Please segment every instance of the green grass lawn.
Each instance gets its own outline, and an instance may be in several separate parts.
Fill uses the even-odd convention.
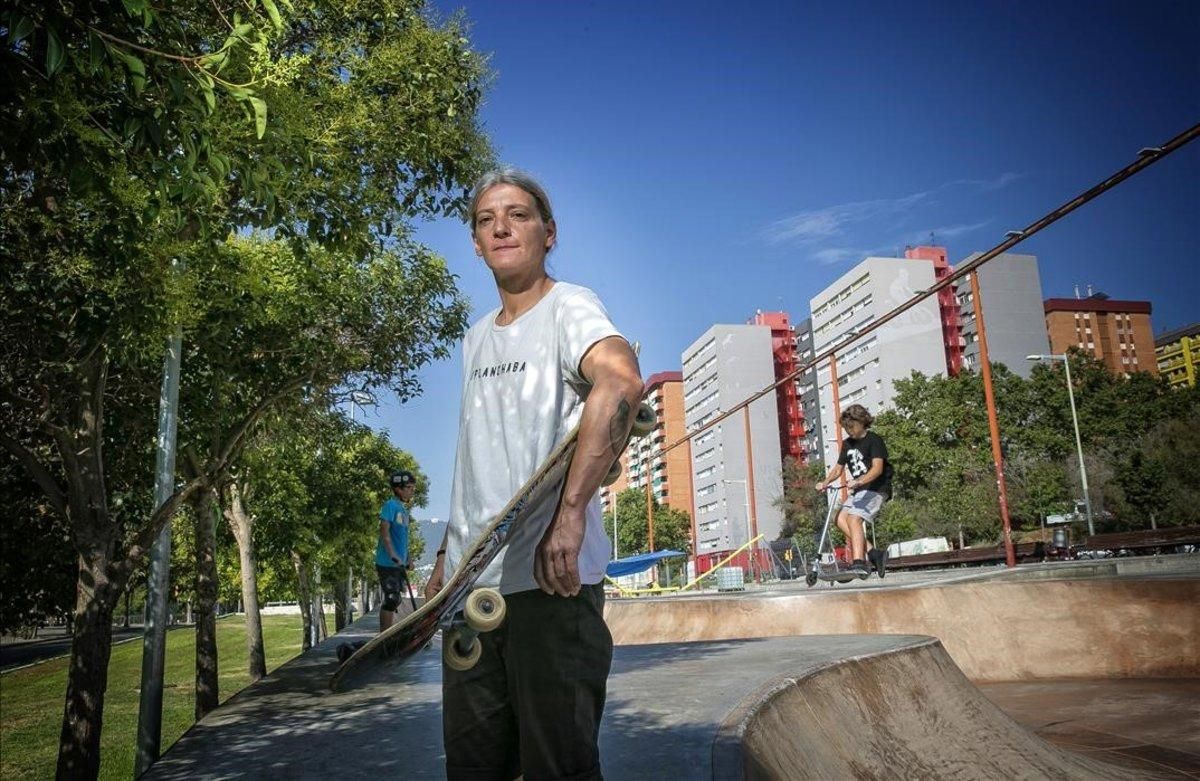
[[[0,676],[0,779],[38,779],[54,777],[66,686],[67,658],[50,661]],[[125,781],[133,777],[137,727],[142,643],[137,640],[112,647],[101,743],[101,778]],[[171,630],[167,635],[162,732],[163,752],[194,722],[194,632],[190,627]],[[249,683],[244,617],[234,616],[217,621],[220,696],[222,703]],[[263,616],[263,631],[268,673],[301,652],[301,618],[297,616]],[[328,626],[333,629],[333,616],[328,615]]]

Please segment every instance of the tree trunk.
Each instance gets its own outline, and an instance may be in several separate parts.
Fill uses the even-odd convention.
[[[325,614],[323,607],[323,594],[321,584],[321,576],[320,565],[314,566],[314,603],[315,633],[314,644],[324,641],[328,636],[327,624]]]
[[[246,617],[247,648],[249,665],[249,672],[252,682],[266,676],[265,657],[260,608],[257,595],[257,565],[252,533],[253,519],[246,511],[242,502],[240,489],[235,481],[229,484],[229,501],[224,513],[234,535],[239,549],[242,598]]]
[[[297,577],[297,583],[298,601],[301,613],[303,638],[302,643],[302,651],[308,651],[314,644],[314,630],[312,608],[313,602],[311,589],[306,564],[298,552],[293,550],[291,554]]]
[[[109,661],[112,643],[112,617],[121,589],[108,580],[106,556],[94,555],[89,561],[80,556],[76,606],[73,612],[73,635],[65,705],[57,764],[57,778],[80,778],[93,779],[98,777],[100,761],[100,740]]]
[[[360,582],[360,604],[361,612],[364,616],[369,613],[371,609],[371,597],[369,589],[368,579],[364,578]]]
[[[131,578],[124,591],[124,609],[123,628],[129,628],[131,623],[131,599],[133,587],[133,583]]]
[[[216,539],[215,492],[210,486],[194,494],[193,506],[195,523],[195,590],[196,594],[195,619],[195,716],[197,721],[219,705],[218,658],[216,639],[216,616],[217,574],[215,560]]]
[[[348,624],[351,610],[350,605],[350,597],[349,582],[340,578],[334,582],[335,612],[335,632],[341,632]]]

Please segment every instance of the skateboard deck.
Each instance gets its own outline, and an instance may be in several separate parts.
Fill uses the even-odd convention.
[[[546,458],[540,468],[531,476],[470,547],[464,552],[459,565],[436,595],[416,610],[355,650],[341,665],[330,680],[330,688],[335,691],[354,687],[377,668],[386,663],[400,664],[426,646],[440,629],[450,630],[479,577],[504,545],[512,529],[522,523],[531,512],[549,498],[557,499],[577,447],[579,428],[577,424]],[[643,404],[638,410],[634,431],[653,425],[655,412]]]

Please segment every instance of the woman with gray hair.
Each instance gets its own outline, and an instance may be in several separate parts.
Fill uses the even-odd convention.
[[[597,491],[627,438],[644,388],[635,355],[592,290],[549,277],[544,260],[557,241],[557,228],[546,190],[528,174],[509,168],[486,173],[474,188],[467,217],[475,250],[494,277],[500,304],[471,326],[465,338],[461,411],[449,522],[426,594],[435,595],[480,533],[576,424],[580,426],[578,445],[557,504],[547,501],[512,531],[507,543],[475,585],[498,589],[505,597],[506,619],[498,629],[480,635],[482,658],[466,673],[443,666],[443,729],[449,779],[601,779],[598,742],[613,644],[603,617],[603,579],[611,548],[602,523]]]

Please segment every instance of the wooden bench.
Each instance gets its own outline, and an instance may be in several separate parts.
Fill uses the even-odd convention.
[[[970,547],[956,550],[889,558],[886,565],[888,570],[911,569],[926,567],[939,567],[1003,562],[1007,559],[1004,545],[994,546]],[[1043,556],[1042,546],[1034,541],[1014,545],[1014,550],[1017,560],[1035,559],[1040,560]]]

